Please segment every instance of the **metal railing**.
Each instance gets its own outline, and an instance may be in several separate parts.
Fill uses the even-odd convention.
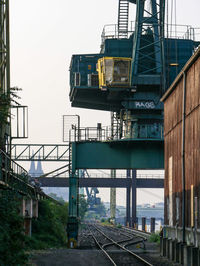
[[[14,184],[13,179],[20,181],[27,184],[30,178],[30,177],[27,171],[13,160],[7,155],[4,151],[0,150],[0,179],[1,183],[6,184]]]
[[[150,174],[146,173],[148,174],[137,174],[137,179],[164,179],[164,174]],[[111,177],[110,173],[94,172],[96,173],[89,173],[89,178],[107,178]],[[61,178],[69,178],[69,173],[67,170],[65,173],[61,173],[61,174],[58,172],[54,174],[51,174],[46,177],[50,178],[56,178],[54,177]],[[127,178],[127,175],[125,173],[123,174],[116,173],[116,178]],[[36,178],[39,176],[37,175],[32,175],[32,178]],[[87,176],[86,178],[88,178]]]
[[[83,141],[105,141],[108,137],[108,133],[107,128],[102,128],[98,129],[97,127],[87,127],[85,128],[74,128],[69,131],[69,138],[70,142]]]
[[[125,139],[135,140],[144,139],[158,139],[162,140],[164,139],[163,130],[163,126],[161,125],[156,124],[154,125],[140,124],[129,132],[126,130],[120,131],[122,132],[116,132],[113,136],[113,132],[110,127],[105,127],[99,128],[95,127],[75,128],[70,130],[69,133],[69,140],[70,142],[83,141],[107,141]]]
[[[137,177],[135,178],[142,179],[164,179],[164,174],[150,174],[146,173],[148,174],[137,174]],[[98,173],[94,172],[96,173],[89,173],[89,177],[92,178],[107,178],[111,177],[111,175],[108,171],[108,173],[101,173],[103,172]],[[117,173],[116,176],[116,178],[127,178],[127,177],[126,173],[121,173],[123,174]]]
[[[195,28],[190,25],[172,24],[167,24],[166,22],[165,27],[165,38],[185,39],[189,40],[198,41],[200,40],[200,28]],[[118,25],[116,24],[108,24],[104,26],[101,36],[102,45],[103,45],[106,39],[114,39],[118,38],[119,35],[118,30]],[[132,35],[135,29],[135,21],[130,21],[129,26],[128,34],[128,38]]]
[[[68,161],[69,159],[69,144],[12,144],[11,147],[12,159],[20,161]]]
[[[104,26],[101,36],[102,44],[103,44],[106,39],[114,39],[119,37],[118,26],[117,24],[108,24]],[[129,24],[128,37],[128,39],[133,32],[134,32],[135,26],[135,21],[130,21]]]
[[[11,108],[11,115],[12,121],[11,119],[12,124],[12,128],[11,126],[12,132],[12,139],[27,138],[28,138],[28,108],[27,106],[17,105],[12,105]]]
[[[143,179],[149,179],[147,178],[154,179],[164,179],[164,174],[150,174],[146,173],[148,174],[137,174],[137,178],[140,179],[138,178]]]
[[[165,27],[165,37],[169,38],[180,39],[185,39],[189,40],[198,41],[200,40],[200,28],[195,28],[190,25],[171,24],[170,24],[166,24]]]

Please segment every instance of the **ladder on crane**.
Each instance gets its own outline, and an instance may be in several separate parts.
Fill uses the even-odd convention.
[[[129,1],[127,0],[119,0],[119,4],[118,17],[118,38],[127,38],[128,36],[128,23],[129,7]]]

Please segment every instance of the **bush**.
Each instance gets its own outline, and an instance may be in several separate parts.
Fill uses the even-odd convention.
[[[83,220],[88,209],[88,203],[84,195],[80,194],[79,197],[79,215],[81,220]]]
[[[67,237],[66,232],[66,227],[68,216],[68,204],[59,205],[49,200],[44,200],[39,202],[39,215],[38,219],[32,219],[32,237],[25,236],[24,231],[23,222],[23,218],[20,214],[20,203],[23,197],[13,190],[0,190],[0,266],[13,266],[18,265],[16,266],[26,265],[28,261],[29,257],[26,249],[45,249],[45,248],[62,246],[66,244]]]
[[[123,225],[119,224],[118,223],[117,228],[122,228],[122,226]]]
[[[52,247],[59,247],[65,245],[67,240],[66,228],[67,224],[68,216],[68,204],[66,203],[63,205],[59,205],[54,202],[50,200],[43,200],[39,202],[39,212],[38,219],[33,219],[32,224],[32,236],[27,243],[30,249],[42,249]]]
[[[150,242],[153,242],[160,243],[160,238],[159,233],[155,233],[151,234],[151,235],[149,239]]]
[[[25,252],[25,246],[26,236],[24,235],[23,222],[23,218],[19,214],[20,203],[21,197],[18,193],[13,190],[0,190],[0,212],[1,216],[0,223],[0,266],[15,265],[25,265],[28,260],[28,256]]]

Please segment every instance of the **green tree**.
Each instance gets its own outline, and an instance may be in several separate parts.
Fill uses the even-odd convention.
[[[0,223],[0,265],[2,266],[19,265],[17,266],[24,265],[28,261],[28,257],[25,253],[25,247],[24,245],[26,238],[24,234],[23,223],[23,217],[20,216],[19,212],[21,197],[18,193],[13,190],[0,190],[0,216],[1,214]]]
[[[88,209],[88,204],[86,198],[86,196],[81,194],[79,196],[79,216],[82,221]]]
[[[5,93],[5,92],[0,89],[0,149],[5,150],[5,143],[6,125],[10,124],[8,122],[8,118],[11,114],[10,113],[10,108],[11,104],[15,104],[17,103],[16,100],[21,98],[16,93],[22,89],[15,87],[12,88],[10,88],[10,90]]]
[[[60,205],[48,199],[39,202],[39,210],[38,219],[34,219],[32,225],[32,236],[29,242],[29,247],[35,249],[39,249],[57,246],[62,246],[66,244],[67,237],[66,232],[66,228],[68,217],[68,203]]]
[[[65,203],[64,199],[62,199],[64,198],[59,196],[55,193],[50,193],[47,195],[54,199],[63,204]]]
[[[101,217],[104,216],[106,216],[106,209],[103,203],[101,202],[100,204],[96,205],[95,206],[96,213]]]

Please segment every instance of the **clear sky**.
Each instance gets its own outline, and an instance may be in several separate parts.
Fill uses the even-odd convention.
[[[11,51],[11,86],[18,86],[24,90],[20,94],[22,98],[21,103],[29,106],[29,139],[25,142],[30,143],[62,143],[62,115],[67,114],[79,114],[81,117],[81,122],[82,126],[96,126],[97,121],[107,126],[110,122],[110,114],[107,112],[79,109],[70,107],[69,96],[69,73],[68,71],[72,54],[89,53],[96,53],[100,52],[101,34],[104,24],[117,24],[118,0],[79,0],[75,1],[59,0],[10,0],[10,29]],[[180,24],[189,24],[195,27],[200,27],[200,21],[199,16],[200,4],[200,0],[177,0],[177,12],[176,21]],[[134,5],[131,6],[130,13],[130,20],[135,20]]]

